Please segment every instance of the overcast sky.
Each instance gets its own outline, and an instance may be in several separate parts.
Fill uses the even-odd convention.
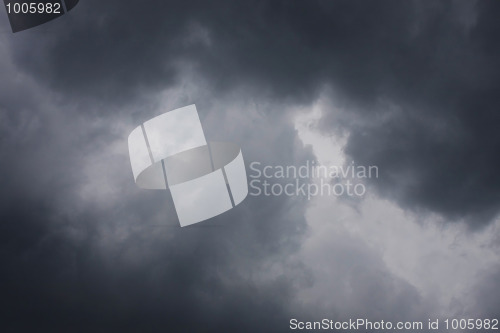
[[[290,318],[302,320],[368,318],[372,320],[425,321],[429,318],[500,318],[500,159],[498,153],[500,145],[500,2],[496,1],[219,1],[170,1],[82,0],[70,13],[41,26],[13,34],[4,11],[0,16],[0,235],[0,332],[288,332]],[[362,198],[251,196],[234,209],[198,225],[180,228],[169,192],[139,189],[133,181],[126,138],[136,126],[162,113],[192,104],[197,106],[207,139],[232,141],[240,144],[247,167],[254,161],[272,165],[301,165],[311,160],[326,165],[377,165],[379,178],[363,180],[368,192]]]

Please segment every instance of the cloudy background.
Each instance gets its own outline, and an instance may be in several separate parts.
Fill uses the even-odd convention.
[[[290,318],[301,320],[367,318],[372,320],[425,321],[429,318],[491,318],[500,316],[500,159],[498,153],[500,146],[500,3],[496,1],[191,1],[114,1],[83,0],[71,13],[34,29],[12,34],[5,12],[0,15],[0,243],[1,332],[287,332]],[[380,178],[366,181],[367,193],[363,198],[248,197],[239,207],[197,226],[180,228],[168,192],[140,190],[134,183],[128,157],[127,136],[134,127],[160,113],[196,103],[208,139],[239,142],[247,165],[253,161],[274,165],[300,165],[312,160],[328,165],[355,164],[379,166]]]

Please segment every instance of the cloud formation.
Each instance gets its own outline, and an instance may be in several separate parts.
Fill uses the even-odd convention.
[[[497,154],[500,138],[496,130],[498,102],[498,1],[446,1],[434,3],[419,1],[382,1],[359,4],[351,1],[221,1],[141,1],[83,1],[70,13],[37,29],[0,36],[0,171],[5,178],[0,193],[0,256],[5,273],[1,277],[3,331],[115,331],[287,331],[290,317],[313,320],[322,315],[344,320],[349,316],[366,316],[375,320],[421,320],[446,313],[498,314],[495,292],[497,270],[485,268],[498,258],[498,242],[477,230],[478,238],[463,238],[462,260],[450,242],[456,231],[447,225],[454,220],[495,233],[500,185]],[[320,157],[318,140],[304,146],[295,121],[319,101],[326,100],[321,106],[321,117],[310,129],[318,135],[345,138],[342,160],[379,166],[380,177],[371,184],[375,198],[353,203],[320,200],[310,204],[299,198],[249,197],[242,205],[198,227],[180,231],[171,199],[165,193],[138,190],[133,182],[127,154],[127,134],[140,123],[163,112],[196,103],[208,138],[239,142],[247,161],[257,160],[267,164],[296,165]],[[444,230],[420,227],[418,221],[426,218]],[[424,276],[417,274],[417,262],[434,271]],[[476,304],[461,304],[472,293]],[[452,289],[462,282],[478,286]],[[460,263],[460,278],[450,273]],[[392,241],[399,236],[411,237],[412,241]],[[431,243],[432,253],[419,250]],[[466,271],[477,270],[477,276],[469,276]]]

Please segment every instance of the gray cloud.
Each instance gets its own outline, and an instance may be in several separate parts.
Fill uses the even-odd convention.
[[[178,228],[174,207],[165,192],[139,190],[133,182],[127,154],[126,137],[138,118],[146,119],[156,112],[154,101],[138,115],[135,102],[118,116],[109,110],[115,107],[107,103],[107,112],[85,112],[89,104],[73,105],[70,99],[57,102],[61,95],[50,91],[27,78],[20,86],[6,87],[2,94],[11,99],[10,110],[26,104],[26,111],[15,114],[5,108],[1,147],[3,161],[1,171],[7,178],[1,191],[2,261],[8,274],[2,278],[6,298],[4,316],[4,330],[32,330],[35,326],[44,331],[70,329],[83,330],[159,331],[164,329],[205,331],[228,330],[256,331],[265,321],[270,330],[285,330],[288,318],[286,305],[296,291],[294,285],[306,274],[300,265],[286,264],[285,259],[297,248],[305,226],[303,215],[304,202],[291,202],[286,198],[278,198],[270,202],[262,198],[248,199],[245,206],[188,230]],[[257,146],[246,145],[245,156],[266,160],[274,150],[282,149],[284,160],[295,161],[313,157],[294,137],[293,123],[282,126],[282,116],[254,120],[257,125],[274,127],[266,144],[277,148],[263,151]],[[250,127],[234,140],[255,141],[251,137],[267,138]],[[260,277],[257,273],[269,265],[278,266],[278,272],[272,276]],[[225,111],[213,108],[214,116],[222,119],[220,126],[224,125]],[[14,96],[21,86],[32,100]],[[283,270],[294,273],[288,277]]]
[[[321,310],[336,317],[356,314],[399,319],[422,317],[429,302],[412,284],[394,275],[368,246],[343,234],[333,238],[332,255],[321,262],[331,264],[329,273],[293,256],[300,251],[308,232],[305,201],[287,198],[248,197],[245,204],[196,228],[178,230],[169,194],[136,189],[128,164],[126,136],[136,125],[162,112],[196,102],[209,139],[239,141],[247,161],[258,160],[272,164],[298,164],[313,157],[312,150],[302,145],[294,128],[291,106],[307,106],[325,91],[333,103],[331,112],[324,112],[320,128],[324,133],[349,133],[345,152],[360,164],[378,164],[382,176],[374,185],[380,193],[407,208],[438,213],[450,219],[464,219],[472,226],[484,225],[496,215],[499,190],[496,151],[499,139],[495,129],[498,77],[497,2],[489,1],[475,3],[452,1],[437,3],[384,1],[361,4],[345,1],[174,2],[158,1],[128,2],[87,0],[70,13],[42,27],[13,35],[2,35],[0,110],[0,170],[6,179],[0,191],[0,257],[6,273],[1,278],[5,331],[40,330],[119,331],[287,331],[290,316],[314,317]],[[317,285],[321,293],[346,300],[322,305],[320,297],[306,309],[301,305],[300,293]],[[495,303],[489,299],[476,307],[482,314],[486,305]],[[492,289],[479,290],[479,298]],[[321,218],[335,222],[327,213]]]
[[[181,68],[187,66],[209,81],[218,92],[240,87],[255,95],[307,103],[316,97],[320,88],[327,84],[332,87],[336,101],[353,118],[345,125],[351,133],[346,152],[361,163],[378,164],[381,169],[380,192],[408,207],[441,213],[452,220],[466,219],[472,226],[487,223],[497,212],[499,181],[495,171],[499,165],[494,153],[499,141],[495,131],[497,102],[498,71],[496,37],[496,2],[445,1],[440,3],[384,1],[361,5],[347,1],[269,2],[241,3],[221,2],[216,6],[202,2],[146,2],[138,7],[135,3],[118,2],[96,3],[88,1],[80,5],[79,13],[63,17],[65,28],[46,35],[33,31],[11,38],[16,61],[21,68],[66,94],[123,103],[143,92],[159,91],[182,80]],[[322,126],[326,129],[342,127],[341,121],[327,112]],[[414,180],[410,185],[400,181],[402,176]],[[28,52],[27,48],[37,48],[37,52]]]

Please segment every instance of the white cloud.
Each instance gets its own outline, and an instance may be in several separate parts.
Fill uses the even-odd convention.
[[[488,270],[500,260],[498,250],[491,246],[495,241],[495,232],[500,226],[498,221],[482,231],[469,232],[464,224],[445,223],[437,216],[432,215],[420,216],[402,209],[392,202],[378,198],[373,188],[368,187],[368,195],[355,203],[330,196],[316,197],[311,201],[306,216],[310,229],[310,233],[298,256],[313,270],[316,281],[313,287],[302,292],[301,297],[308,302],[326,304],[339,309],[347,309],[355,299],[355,294],[363,291],[347,291],[345,284],[352,280],[348,272],[356,262],[360,264],[360,272],[369,272],[376,280],[375,267],[388,272],[388,279],[400,279],[417,290],[424,303],[435,305],[433,316],[470,313],[474,311],[471,296],[474,287]],[[326,137],[315,130],[322,111],[335,112],[325,99],[319,99],[309,112],[302,110],[301,116],[297,118],[296,125],[299,135],[305,144],[310,144],[319,162],[325,165],[337,165],[346,161],[343,151],[344,138]],[[341,263],[347,259],[350,263]]]

